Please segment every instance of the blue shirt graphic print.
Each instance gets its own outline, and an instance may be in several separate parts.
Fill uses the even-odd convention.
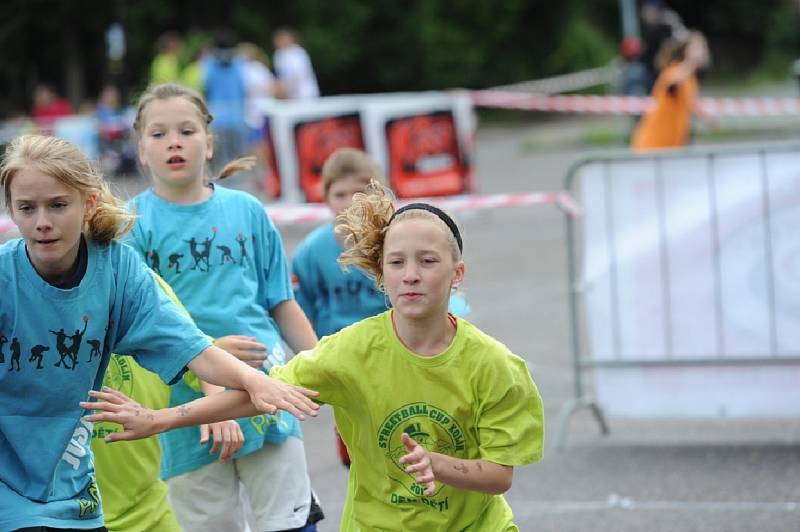
[[[285,357],[282,338],[268,312],[278,304],[293,298],[287,263],[280,235],[257,200],[249,194],[212,184],[214,193],[206,201],[189,205],[173,203],[158,197],[151,188],[130,201],[138,217],[128,241],[171,286],[200,329],[214,338],[230,335],[252,336],[267,347],[268,357],[264,369],[284,364]],[[199,427],[187,427],[162,434],[162,477],[167,478],[193,470],[215,461],[217,457],[208,453],[212,443],[199,446]],[[245,436],[245,443],[235,458],[260,450],[265,440],[280,444],[290,435],[301,437],[299,422],[291,415],[282,412],[276,416],[262,415],[238,420]],[[195,384],[185,379],[171,388],[170,405],[183,404],[203,395]]]

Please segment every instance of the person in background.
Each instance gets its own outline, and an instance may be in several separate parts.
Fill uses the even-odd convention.
[[[214,120],[214,157],[211,162],[213,173],[218,176],[225,162],[244,156],[246,151],[246,144],[247,127],[245,121],[245,109],[247,94],[244,72],[244,60],[236,54],[236,36],[229,29],[218,29],[215,34],[213,51],[203,65],[204,73],[203,92],[210,112]],[[229,186],[240,188],[237,177],[228,181]]]
[[[277,29],[273,36],[273,42],[275,47],[274,64],[279,83],[281,96],[287,99],[301,100],[317,98],[320,94],[319,88],[309,55],[299,43],[296,31],[292,28],[285,27]]]
[[[172,31],[168,31],[160,36],[156,43],[158,52],[151,65],[150,72],[149,86],[153,86],[170,82],[179,82],[181,78],[182,67],[181,64],[181,54],[183,50],[183,39],[179,33]]]
[[[276,88],[275,79],[269,68],[269,59],[266,53],[259,47],[252,43],[240,43],[237,48],[239,54],[243,60],[243,72],[246,92],[245,113],[245,120],[248,129],[247,140],[248,150],[256,159],[256,165],[257,173],[262,174],[267,171],[270,155],[270,147],[266,140],[268,132],[268,114],[274,101]]]
[[[106,175],[132,175],[136,169],[135,151],[130,136],[130,118],[126,110],[121,107],[119,90],[113,85],[105,85],[101,92],[95,110],[95,114],[99,128],[100,150],[100,165]]]
[[[644,86],[644,94],[650,94],[660,71],[657,60],[657,56],[662,46],[668,39],[685,40],[688,36],[688,32],[679,15],[674,11],[666,7],[663,0],[644,0],[641,5],[640,12],[642,43],[643,47],[640,58],[641,64],[645,71]]]
[[[33,99],[33,105],[31,115],[40,131],[41,134],[48,135],[52,134],[56,119],[74,114],[73,108],[68,100],[57,93],[53,86],[46,84],[38,84],[34,90]]]
[[[696,113],[712,127],[716,127],[715,122],[703,112],[696,104],[699,87],[697,72],[709,64],[710,56],[705,38],[700,32],[692,31],[684,41],[670,40],[665,42],[659,55],[658,63],[662,69],[652,93],[653,105],[642,118],[634,131],[631,141],[631,149],[638,151],[665,148],[681,147],[688,143],[691,131],[692,116]]]

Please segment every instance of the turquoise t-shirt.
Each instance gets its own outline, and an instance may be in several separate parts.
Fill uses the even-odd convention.
[[[344,250],[336,240],[332,223],[327,223],[317,228],[308,235],[298,247],[292,261],[292,280],[295,287],[295,295],[298,302],[310,320],[318,337],[328,336],[353,323],[385,311],[390,305],[384,293],[377,290],[373,279],[369,277],[360,269],[354,266],[349,267],[347,272],[343,271],[337,261],[338,257]]]
[[[100,388],[112,350],[131,354],[142,365],[168,383],[178,380],[189,362],[211,343],[158,287],[145,263],[127,246],[114,242],[105,246],[87,240],[88,267],[79,285],[70,289],[55,288],[39,276],[28,259],[24,240],[14,240],[0,246],[0,429],[0,530],[45,526],[57,528],[92,528],[104,525],[100,497],[96,483],[91,448],[92,424],[81,419],[88,413],[77,406],[88,397],[88,390]]]
[[[160,199],[151,188],[131,200],[131,206],[139,216],[128,241],[171,286],[200,329],[214,338],[235,334],[252,336],[268,347],[268,359],[265,363],[265,371],[286,361],[282,337],[268,312],[278,304],[293,298],[284,249],[280,236],[259,202],[252,195],[214,185],[213,195],[205,201],[192,205],[177,204]],[[162,477],[167,478],[194,470],[216,460],[217,456],[208,454],[212,442],[199,446],[199,427],[195,426],[170,431],[161,435],[162,456]],[[234,457],[240,457],[260,449],[266,441],[280,444],[290,436],[302,437],[298,421],[291,415],[282,412],[277,416],[262,415],[238,420],[245,436],[244,446]],[[171,387],[170,406],[184,404],[202,396],[202,392],[185,379]]]

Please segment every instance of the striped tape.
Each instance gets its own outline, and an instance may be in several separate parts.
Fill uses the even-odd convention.
[[[554,204],[571,216],[580,216],[580,208],[570,194],[564,191],[555,192],[540,192],[485,195],[468,195],[451,197],[416,199],[412,201],[424,201],[435,205],[450,212],[469,211],[540,204]],[[274,223],[282,225],[297,225],[322,222],[330,220],[332,216],[327,206],[323,204],[298,204],[294,205],[271,204],[263,206]],[[0,234],[17,234],[17,228],[6,215],[1,215],[0,220]],[[398,206],[408,203],[410,201],[399,201]]]
[[[654,104],[652,98],[636,96],[598,96],[526,94],[504,91],[485,90],[469,92],[475,106],[551,112],[614,114],[643,114]],[[765,97],[717,98],[705,97],[699,99],[697,103],[699,110],[711,116],[747,117],[800,116],[800,98],[792,97]]]

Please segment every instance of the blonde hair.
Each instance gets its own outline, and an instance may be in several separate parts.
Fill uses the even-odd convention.
[[[243,42],[238,44],[236,48],[237,52],[243,55],[248,59],[252,61],[256,61],[269,68],[270,66],[269,56],[256,44],[249,42]]]
[[[686,60],[689,47],[693,44],[703,46],[703,65],[694,65],[697,67],[706,67],[711,63],[711,58],[706,39],[704,35],[700,32],[695,30],[691,30],[677,38],[670,38],[666,39],[659,49],[655,57],[654,63],[660,71],[673,64],[682,62]]]
[[[337,261],[346,271],[350,265],[358,266],[374,279],[377,287],[383,287],[383,256],[385,237],[390,226],[402,220],[418,218],[432,221],[440,226],[447,236],[454,262],[461,260],[461,252],[453,232],[437,215],[425,210],[413,208],[402,212],[392,219],[395,209],[389,191],[380,183],[371,179],[366,193],[355,193],[350,207],[337,216],[336,232],[344,237],[345,249]]]
[[[153,87],[143,93],[138,102],[133,127],[137,134],[141,137],[144,127],[144,112],[147,106],[154,101],[175,98],[183,98],[196,107],[202,119],[205,131],[208,135],[210,131],[209,127],[214,118],[200,93],[190,88],[175,83],[165,83]],[[227,163],[222,169],[216,179],[224,179],[239,172],[252,169],[256,162],[256,157],[243,157]]]
[[[327,159],[323,165],[321,174],[322,180],[323,196],[327,198],[330,189],[334,182],[343,178],[352,176],[361,180],[366,184],[373,180],[379,183],[383,183],[384,179],[382,171],[378,164],[367,154],[362,150],[346,147],[337,149]]]
[[[118,239],[128,232],[133,225],[135,217],[128,212],[123,201],[112,193],[108,184],[97,169],[81,151],[71,143],[61,138],[37,135],[24,135],[14,139],[7,148],[0,170],[0,184],[5,190],[5,200],[7,208],[11,209],[11,200],[10,185],[15,175],[23,169],[30,168],[56,179],[63,184],[77,190],[82,194],[96,196],[96,208],[94,214],[88,221],[88,235],[94,242],[105,243]]]

